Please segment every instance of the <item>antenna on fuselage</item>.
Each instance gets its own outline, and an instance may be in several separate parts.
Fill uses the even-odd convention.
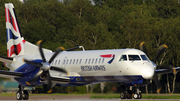
[[[80,49],[81,47],[84,52],[85,50],[83,46],[79,46]]]

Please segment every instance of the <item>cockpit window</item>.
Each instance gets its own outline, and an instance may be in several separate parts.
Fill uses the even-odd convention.
[[[149,60],[147,56],[145,55],[141,55],[141,57],[143,60],[144,61],[148,61]]]
[[[139,56],[140,55],[128,55],[129,61],[140,60],[141,60]]]
[[[122,55],[119,61],[127,61],[127,56],[126,55]]]

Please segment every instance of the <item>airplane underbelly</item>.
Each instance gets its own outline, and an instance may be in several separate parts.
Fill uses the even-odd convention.
[[[140,75],[129,75],[125,76],[127,75],[112,76],[108,75],[110,76],[82,76],[86,82],[127,82],[125,83],[131,82],[142,79],[142,76]]]

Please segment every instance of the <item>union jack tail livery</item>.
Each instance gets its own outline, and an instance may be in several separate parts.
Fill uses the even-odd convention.
[[[8,57],[14,57],[16,55],[20,54],[24,54],[23,50],[23,46],[25,42],[24,38],[22,36],[20,28],[18,22],[15,12],[14,7],[12,3],[7,3],[9,4],[5,4],[5,10],[6,22],[6,26],[7,42],[7,53]]]
[[[36,45],[32,44],[29,42],[25,41],[22,35],[19,24],[18,23],[18,22],[14,8],[13,4],[12,3],[9,3],[5,4],[5,10],[6,22],[6,26],[7,42],[7,53],[8,57],[13,57],[17,55],[23,55],[27,54],[25,55],[39,54],[38,47]],[[43,49],[44,53],[46,53],[53,52],[51,50]]]

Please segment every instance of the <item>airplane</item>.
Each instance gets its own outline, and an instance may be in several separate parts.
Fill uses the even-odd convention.
[[[161,87],[157,79],[157,75],[160,74],[172,73],[180,70],[180,67],[173,68],[170,66],[158,66],[155,64],[160,55],[169,47],[165,45],[160,46],[156,56],[152,62],[148,57],[147,52],[143,41],[140,45],[140,50],[127,48],[128,49],[119,49],[97,50],[84,50],[83,46],[74,47],[66,50],[62,47],[60,47],[54,52],[48,49],[42,48],[42,40],[38,41],[37,46],[25,40],[22,35],[13,4],[11,3],[6,3],[5,6],[6,26],[7,44],[7,57],[3,56],[0,56],[0,61],[3,62],[6,67],[10,69],[10,71],[0,70],[0,77],[9,78],[19,83],[18,90],[16,94],[16,100],[29,100],[29,94],[27,90],[24,90],[24,87],[33,87],[45,84],[49,85],[48,86],[48,91],[47,93],[51,92],[53,87],[57,85],[66,86],[80,86],[94,83],[109,82],[120,82],[124,85],[121,94],[120,99],[132,99],[132,91],[127,89],[130,86],[136,87],[137,91],[133,94],[135,99],[140,99],[142,96],[139,87],[144,85],[148,85],[153,78],[156,83],[159,92]],[[82,48],[82,51],[72,51],[79,48]]]

